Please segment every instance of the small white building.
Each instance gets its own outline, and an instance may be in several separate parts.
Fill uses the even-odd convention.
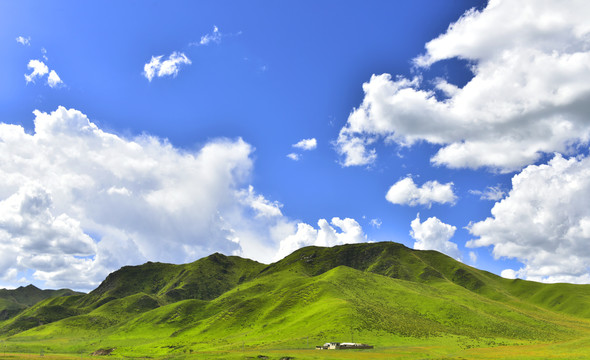
[[[359,343],[345,343],[333,342],[329,342],[327,343],[326,343],[322,346],[316,346],[317,351],[318,350],[332,350],[353,349],[373,349],[374,347],[370,345]]]

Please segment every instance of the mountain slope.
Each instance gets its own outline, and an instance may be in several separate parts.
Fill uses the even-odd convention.
[[[81,294],[68,289],[52,290],[43,290],[39,289],[33,285],[27,285],[29,286],[22,287],[12,290],[4,289],[0,289],[0,320],[6,320],[12,317],[31,306],[47,298],[67,296],[77,294]]]
[[[247,281],[254,277],[265,265],[254,261],[233,256],[228,257],[220,254],[214,254],[189,264],[176,265],[150,262],[139,266],[126,266],[112,273],[94,290],[87,295],[62,298],[51,298],[41,302],[21,312],[13,318],[0,323],[0,333],[13,334],[44,324],[56,321],[76,315],[86,314],[113,301],[116,305],[108,305],[106,309],[114,309],[117,305],[129,308],[121,301],[114,301],[137,295],[147,295],[151,300],[152,306],[141,307],[142,311],[148,310],[154,307],[186,299],[196,299],[209,300],[218,296],[242,282]],[[112,310],[119,313],[118,322],[129,317],[121,315],[126,311]],[[135,307],[128,315],[138,315]]]
[[[343,245],[331,248],[311,247],[300,249],[277,263],[265,265],[249,260],[215,254],[190,264],[180,265],[150,263],[135,267],[125,267],[113,273],[91,294],[44,300],[13,319],[0,323],[0,332],[12,335],[11,340],[42,344],[57,339],[68,339],[63,351],[77,352],[100,345],[117,347],[119,353],[163,354],[177,351],[236,348],[238,344],[265,348],[300,346],[303,338],[320,343],[334,339],[349,339],[351,335],[380,346],[390,346],[395,339],[426,339],[430,337],[457,339],[485,339],[489,343],[512,341],[560,341],[590,335],[590,285],[542,284],[519,280],[508,280],[468,266],[438,252],[413,250],[399,244],[387,243]]]

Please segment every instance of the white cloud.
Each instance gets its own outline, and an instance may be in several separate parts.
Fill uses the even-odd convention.
[[[411,223],[412,230],[410,232],[411,237],[416,240],[414,244],[414,249],[423,250],[436,250],[454,258],[460,261],[461,255],[456,243],[450,241],[456,231],[456,227],[444,223],[435,217],[431,217],[421,223],[419,213],[416,218]]]
[[[469,193],[479,196],[481,200],[488,200],[497,201],[501,199],[505,196],[505,192],[498,186],[488,186],[484,191],[476,190],[469,190]]]
[[[299,248],[312,245],[325,247],[353,243],[365,242],[367,239],[361,227],[356,220],[349,218],[341,219],[335,216],[331,221],[332,227],[325,218],[318,220],[318,230],[305,223],[298,223],[296,232],[286,237],[281,241],[279,250],[275,257],[276,261],[288,255]],[[336,228],[341,229],[340,233]]]
[[[314,137],[309,139],[303,139],[298,142],[297,143],[292,145],[292,147],[305,151],[310,151],[316,149],[317,145],[317,141]],[[301,154],[297,153],[291,153],[287,155],[287,157],[295,161],[296,161],[300,160],[301,156]]]
[[[36,78],[42,77],[50,72],[47,66],[42,61],[36,60],[30,60],[27,66],[30,69],[32,69],[32,71],[29,75],[25,74],[25,79],[27,83],[34,82]]]
[[[282,214],[280,202],[267,200],[248,183],[253,170],[252,147],[240,139],[235,140],[221,139],[211,141],[195,152],[177,149],[165,140],[146,135],[128,139],[101,130],[82,113],[74,109],[59,108],[51,113],[35,112],[34,133],[27,133],[22,126],[0,123],[0,251],[0,281],[6,286],[20,285],[22,281],[41,281],[43,287],[67,287],[89,291],[109,273],[124,265],[139,264],[149,260],[177,263],[189,262],[217,251],[267,262],[307,244],[329,246],[367,240],[360,226],[354,219],[333,218],[330,224],[322,219],[317,230],[304,223],[297,224]],[[312,241],[304,235],[311,230],[315,234]]]
[[[307,151],[314,150],[317,146],[317,141],[314,137],[309,139],[303,139],[298,142],[297,143],[292,145],[295,149],[296,148]]]
[[[464,86],[460,88],[444,79],[436,79],[433,89],[426,88],[420,75],[410,79],[385,74],[372,76],[363,86],[365,96],[360,106],[352,111],[337,140],[337,150],[344,157],[342,164],[346,166],[370,164],[376,160],[376,152],[370,145],[378,139],[408,147],[422,140],[442,147],[431,159],[433,164],[456,168],[472,168],[487,167],[506,172],[517,170],[538,160],[542,153],[560,152],[568,154],[576,143],[587,143],[590,138],[590,126],[587,115],[590,109],[590,27],[586,14],[590,11],[590,3],[582,0],[563,3],[533,0],[515,2],[492,0],[483,11],[472,10],[466,13],[443,34],[426,44],[426,52],[415,59],[416,66],[425,68],[437,62],[455,58],[470,61],[474,77]],[[439,99],[435,90],[442,91],[448,99]]]
[[[0,122],[0,253],[0,273],[3,281],[14,285],[27,272],[46,287],[92,288],[110,272],[124,265],[143,263],[148,260],[179,263],[191,261],[217,251],[229,254],[237,254],[262,261],[270,261],[277,252],[279,242],[295,232],[295,224],[282,215],[280,203],[267,200],[248,185],[253,166],[251,155],[254,149],[242,140],[219,139],[209,142],[197,151],[185,151],[176,148],[164,140],[145,135],[130,139],[101,130],[79,111],[61,107],[51,113],[35,112],[35,129],[31,135],[20,126]]]
[[[468,242],[466,246],[473,247],[493,246],[493,255],[497,258],[503,257],[516,259],[523,263],[524,267],[516,271],[509,268],[503,276],[515,276],[531,280],[547,282],[567,282],[586,283],[590,282],[590,211],[588,204],[590,197],[590,158],[574,158],[566,159],[557,153],[547,164],[529,166],[513,177],[512,188],[507,197],[495,204],[491,211],[491,217],[469,225],[468,230],[477,238]]]
[[[240,202],[256,211],[256,216],[269,217],[282,216],[281,207],[283,205],[277,202],[272,202],[264,198],[264,196],[255,193],[253,186],[250,185],[247,190],[245,189],[241,190],[237,192],[237,196]]]
[[[182,65],[190,65],[191,63],[190,59],[183,53],[179,52],[173,52],[166,60],[162,61],[163,55],[157,56],[152,56],[150,62],[144,65],[144,71],[143,75],[151,82],[154,77],[158,77],[171,76],[176,77]]]
[[[63,82],[58,75],[54,70],[51,70],[48,76],[47,83],[51,88],[53,88],[57,87],[62,84],[63,84]]]
[[[300,154],[294,153],[290,153],[286,156],[292,160],[296,161],[300,160]]]
[[[63,85],[63,82],[55,71],[53,70],[50,71],[47,65],[43,62],[39,60],[30,60],[27,67],[33,71],[29,74],[25,74],[25,79],[27,83],[33,82],[34,83],[37,78],[41,78],[48,74],[47,83],[51,88],[55,88]]]
[[[30,46],[30,42],[31,38],[29,37],[18,36],[16,39],[17,42],[21,44],[26,46]]]
[[[506,269],[501,272],[501,276],[504,278],[509,279],[516,279],[517,277],[517,272],[511,269]]]
[[[379,229],[381,227],[382,223],[382,221],[380,219],[376,218],[370,220],[370,225],[375,228]]]
[[[375,142],[375,138],[364,137],[356,136],[353,132],[345,131],[344,129],[340,131],[336,145],[337,152],[344,157],[344,161],[341,161],[341,165],[346,167],[351,166],[356,166],[369,165],[375,162],[377,158],[376,149],[367,149],[367,146]]]
[[[395,204],[415,206],[420,205],[431,207],[432,203],[436,203],[445,204],[445,203],[454,204],[457,198],[453,191],[453,183],[451,182],[445,184],[441,184],[437,181],[426,181],[421,187],[417,187],[412,178],[409,176],[391,186],[386,195],[386,199],[390,202]]]
[[[218,27],[214,25],[213,32],[208,34],[203,35],[198,43],[194,43],[190,45],[207,45],[213,42],[216,43],[220,43],[221,41],[222,35],[219,31]]]
[[[472,264],[475,264],[477,262],[477,258],[478,258],[476,253],[474,251],[470,251],[469,253],[469,257]]]

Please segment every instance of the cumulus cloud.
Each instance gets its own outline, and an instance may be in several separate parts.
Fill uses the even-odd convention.
[[[54,70],[51,70],[48,76],[47,83],[51,88],[54,88],[59,86],[64,83],[63,82],[58,75]]]
[[[332,246],[353,243],[366,242],[366,236],[361,227],[356,220],[349,218],[341,219],[335,216],[331,221],[331,226],[326,219],[319,219],[317,229],[305,223],[298,223],[295,233],[284,238],[280,243],[280,248],[274,260],[278,260],[288,255],[301,247],[314,245],[317,246]]]
[[[34,83],[36,79],[41,78],[48,74],[47,79],[47,83],[51,88],[55,88],[63,85],[63,82],[56,72],[53,70],[50,71],[47,65],[43,62],[39,60],[30,60],[27,67],[33,71],[29,74],[25,74],[25,79],[27,83],[33,82]]]
[[[173,52],[167,59],[162,61],[164,55],[156,56],[152,56],[151,60],[144,65],[144,70],[143,74],[150,82],[154,77],[158,77],[171,76],[176,77],[182,65],[189,65],[193,62],[183,53],[179,52]]]
[[[303,139],[296,143],[291,146],[294,148],[299,149],[305,151],[310,151],[316,149],[317,145],[317,141],[314,137],[309,139]],[[297,153],[291,153],[287,155],[287,157],[295,161],[296,161],[300,160],[301,156],[301,154]]]
[[[513,177],[512,188],[507,197],[495,204],[491,211],[492,216],[482,221],[470,224],[468,229],[476,238],[466,244],[470,247],[479,247],[492,246],[495,258],[507,257],[517,259],[525,265],[519,270],[507,269],[502,276],[523,278],[531,280],[547,282],[567,282],[586,283],[590,282],[590,250],[588,246],[590,239],[590,208],[587,203],[590,196],[590,158],[565,158],[558,154],[546,164],[529,166]]]
[[[443,34],[426,44],[426,52],[413,61],[421,72],[433,64],[449,59],[461,59],[469,62],[474,76],[463,88],[451,83],[453,79],[437,79],[432,87],[418,75],[411,79],[401,76],[393,77],[389,74],[374,75],[363,86],[365,96],[360,106],[352,111],[337,140],[337,150],[343,157],[342,165],[347,166],[372,164],[377,156],[372,144],[379,139],[407,146],[423,141],[442,146],[431,159],[432,164],[456,168],[474,168],[485,167],[507,172],[517,170],[538,160],[543,153],[561,152],[568,153],[579,143],[587,143],[590,138],[590,123],[587,116],[590,102],[590,29],[586,15],[590,10],[590,3],[582,0],[563,3],[532,0],[515,2],[492,0],[483,11],[471,10],[466,13]]]
[[[469,193],[475,195],[479,196],[481,200],[488,200],[497,201],[501,199],[505,196],[505,192],[498,186],[491,186],[482,191],[480,190],[469,190]]]
[[[295,148],[307,151],[314,150],[317,146],[317,141],[314,137],[309,139],[303,139],[298,142],[297,143],[292,145]]]
[[[423,222],[420,222],[420,217],[418,213],[417,216],[411,223],[411,229],[410,234],[412,238],[416,240],[414,244],[414,249],[423,250],[435,250],[441,252],[458,260],[461,260],[461,254],[456,243],[450,241],[456,231],[456,227],[444,223],[436,217],[431,217]]]
[[[453,183],[451,182],[445,184],[441,184],[437,181],[427,181],[420,188],[415,184],[412,178],[409,176],[391,186],[386,195],[386,199],[390,202],[396,204],[413,206],[422,205],[430,208],[433,203],[446,204],[444,203],[454,204],[457,198],[453,191]]]
[[[0,250],[2,254],[0,268],[4,281],[9,278],[14,282],[27,273],[48,287],[66,286],[81,289],[94,286],[110,272],[124,265],[142,263],[148,260],[179,263],[191,261],[216,251],[228,254],[237,254],[263,261],[270,261],[277,251],[279,241],[295,232],[294,223],[283,216],[278,202],[268,200],[247,184],[253,165],[251,157],[253,148],[242,140],[219,139],[210,142],[197,151],[184,151],[176,148],[164,140],[145,135],[134,138],[124,138],[100,129],[79,111],[61,107],[51,113],[35,111],[34,134],[26,133],[22,126],[0,123]]]
[[[30,46],[30,42],[31,38],[29,37],[18,36],[16,39],[17,42],[21,44],[26,46]]]
[[[33,71],[29,74],[25,74],[25,79],[27,83],[33,82],[34,83],[36,79],[42,77],[47,74],[49,73],[49,69],[46,64],[41,61],[37,60],[30,60],[27,66],[27,67]]]
[[[278,251],[283,255],[309,243],[308,230],[316,231],[312,244],[327,246],[365,240],[361,227],[355,220],[333,218],[330,226],[324,219],[319,221],[319,229],[291,220],[281,212],[282,204],[268,199],[248,184],[253,168],[252,147],[241,139],[217,139],[192,152],[176,148],[165,140],[147,135],[125,138],[102,130],[79,111],[61,107],[50,113],[35,111],[34,132],[29,134],[19,125],[0,123],[0,280],[0,286],[16,286],[24,279],[44,282],[43,287],[67,287],[89,291],[109,273],[124,265],[140,264],[149,260],[177,263],[190,262],[217,251],[268,262],[275,258]]]

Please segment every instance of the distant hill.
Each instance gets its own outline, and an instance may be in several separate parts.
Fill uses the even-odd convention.
[[[43,290],[39,289],[33,285],[29,285],[24,287],[20,287],[12,290],[4,289],[0,289],[0,321],[8,319],[16,315],[25,309],[45,299],[55,297],[68,296],[78,294],[82,294],[68,289],[52,290]]]
[[[22,341],[35,344],[58,339],[65,344],[63,350],[73,352],[100,344],[120,354],[159,354],[208,349],[225,349],[243,346],[276,348],[294,346],[304,339],[319,343],[355,336],[375,345],[390,346],[395,339],[449,338],[451,342],[460,339],[484,339],[490,344],[521,341],[530,342],[562,341],[590,334],[590,285],[544,284],[520,280],[509,280],[466,265],[438,252],[414,250],[397,243],[384,242],[338,246],[330,248],[308,247],[296,251],[280,261],[267,265],[239,257],[214,254],[189,264],[179,265],[156,263],[124,267],[112,273],[90,294],[48,298],[22,311],[17,315],[0,323],[0,334],[10,336],[11,342]]]

